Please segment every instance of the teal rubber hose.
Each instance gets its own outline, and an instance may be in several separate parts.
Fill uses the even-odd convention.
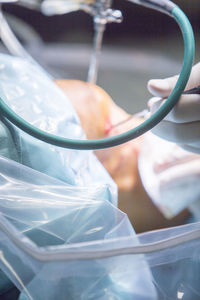
[[[150,130],[160,122],[170,111],[176,104],[185,88],[191,72],[194,56],[194,51],[195,47],[193,31],[188,19],[179,7],[175,6],[172,10],[170,15],[175,19],[179,26],[181,30],[184,42],[184,57],[182,66],[180,74],[176,85],[172,92],[164,104],[152,115],[140,125],[126,132],[116,136],[108,138],[96,140],[82,140],[70,139],[53,135],[47,132],[45,132],[27,122],[10,109],[8,105],[0,97],[0,114],[7,118],[11,122],[19,128],[27,133],[32,136],[47,143],[61,147],[66,148],[81,150],[90,150],[101,149],[116,146],[129,141],[133,139],[138,137],[144,133]]]

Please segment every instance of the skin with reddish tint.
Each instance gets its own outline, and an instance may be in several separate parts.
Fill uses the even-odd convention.
[[[116,147],[95,151],[98,158],[118,185],[119,195],[119,208],[127,214],[136,231],[140,232],[182,224],[189,214],[186,210],[182,212],[177,216],[170,220],[164,218],[163,216],[153,204],[151,200],[146,193],[142,185],[138,171],[138,156],[142,141],[142,136],[137,139]],[[104,90],[97,86],[92,84],[76,80],[56,80],[56,84],[64,91],[72,103],[80,118],[81,124],[89,140],[90,139],[97,139],[116,135],[134,127],[141,123],[143,119],[137,118],[133,118],[123,124],[116,126],[115,125],[127,119],[131,116],[114,103],[110,97]]]

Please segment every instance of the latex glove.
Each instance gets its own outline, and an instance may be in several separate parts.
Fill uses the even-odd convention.
[[[178,103],[172,111],[166,116],[164,120],[157,125],[152,131],[158,136],[167,140],[178,144],[186,150],[200,154],[200,95],[182,95]],[[169,78],[156,80],[158,79],[150,80],[148,83],[148,89],[155,97],[151,99],[148,104],[151,113],[155,112],[165,100],[164,98],[168,97],[175,85],[177,80],[178,76],[174,76]],[[193,67],[190,78],[187,85],[185,90],[193,88],[200,85],[200,62]]]

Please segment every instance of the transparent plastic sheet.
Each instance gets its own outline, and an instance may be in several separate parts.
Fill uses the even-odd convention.
[[[150,233],[143,234],[138,236],[141,244],[146,243],[153,243],[157,242],[166,243],[166,249],[163,251],[157,251],[145,255],[145,258],[151,270],[153,281],[157,291],[157,298],[160,300],[172,300],[176,299],[193,300],[200,298],[200,287],[199,283],[200,279],[200,261],[199,257],[200,235],[200,223],[193,223],[188,225],[184,225],[164,230],[161,230]],[[172,247],[166,241],[172,237],[179,244],[178,239],[179,234],[186,241],[182,244]],[[195,234],[197,238],[194,238]]]
[[[10,288],[10,282],[5,278],[4,273],[22,292],[19,300],[30,299],[38,300],[49,299],[121,299],[151,300],[179,299],[196,300],[200,297],[199,282],[199,247],[200,229],[198,224],[158,231],[137,236],[131,226],[126,215],[119,211],[111,202],[116,203],[116,191],[115,186],[109,176],[91,152],[65,150],[40,142],[17,129],[3,118],[1,124],[1,154],[18,162],[14,162],[6,158],[0,158],[0,203],[1,207],[0,222],[0,256],[1,280],[3,289]],[[25,119],[40,128],[56,134],[76,138],[84,138],[78,119],[68,100],[43,72],[33,65],[23,60],[0,55],[1,64],[0,75],[2,86],[1,95],[12,108]],[[160,251],[153,242],[165,247]],[[177,244],[178,234],[182,235],[181,243]],[[169,242],[170,237],[174,239],[174,244]]]
[[[78,151],[59,148],[45,143],[33,138],[16,127],[3,117],[0,117],[0,155],[11,159],[21,164],[20,168],[12,168],[14,178],[20,180],[27,184],[24,188],[24,195],[27,196],[30,182],[39,186],[43,186],[43,192],[45,190],[44,183],[41,176],[33,178],[32,174],[30,179],[29,172],[24,172],[22,164],[53,177],[53,185],[58,181],[57,185],[68,184],[67,195],[71,197],[70,191],[70,187],[77,187],[75,195],[75,190],[72,191],[73,195],[72,199],[84,194],[93,199],[99,199],[103,201],[109,201],[117,205],[117,189],[115,184],[106,171],[95,156],[92,151]],[[81,128],[79,120],[69,100],[42,69],[33,63],[24,59],[0,54],[0,95],[9,106],[17,113],[26,120],[38,127],[49,132],[71,138],[85,139],[85,135]],[[13,201],[17,199],[18,187],[14,190],[9,190],[12,186],[6,184],[7,177],[11,172],[9,164],[4,165],[1,161],[1,171],[4,175],[1,179],[1,183],[8,189],[8,193],[12,193]],[[9,289],[11,285],[0,269],[0,294]],[[66,190],[62,191],[59,187],[59,192],[56,190],[46,191],[50,200],[50,193],[66,196]],[[21,211],[22,215],[26,213]]]
[[[9,106],[18,114],[27,121],[39,128],[53,134],[65,137],[77,139],[84,139],[85,137],[76,113],[69,100],[66,96],[54,83],[42,69],[33,63],[23,59],[0,54],[0,95]],[[19,129],[3,118],[1,118],[0,127],[0,155],[7,157],[27,166],[72,185],[89,186],[102,183],[103,185],[107,184],[108,189],[110,189],[110,201],[117,204],[117,197],[116,186],[101,164],[91,151],[80,151],[64,149],[44,143],[30,136]]]
[[[100,251],[119,246],[128,246],[129,242],[120,239],[128,237],[133,238],[132,243],[137,245],[138,241],[135,233],[126,215],[120,211],[102,196],[101,189],[73,187],[41,173],[5,158],[0,158],[0,165],[1,174],[0,203],[1,209],[0,220],[0,267],[14,284],[24,292],[19,299],[67,299],[123,299],[132,299],[133,294],[139,299],[156,299],[155,291],[151,278],[151,274],[144,259],[140,263],[142,270],[138,269],[126,270],[130,260],[126,257],[112,258],[107,260],[89,259],[84,260],[64,258],[59,261],[52,256],[49,261],[40,261],[40,254],[44,257],[48,257],[48,253],[61,251],[65,255],[78,253],[82,256],[88,251],[94,251],[100,247]],[[39,256],[35,257],[23,250],[20,243],[37,252]]]
[[[190,209],[194,216],[194,220],[199,221],[200,219],[200,187],[199,183],[200,175],[200,155],[186,151],[175,144],[164,140],[148,132],[145,136],[141,152],[139,158],[139,169],[143,184],[146,190],[156,205],[167,218],[173,217],[186,208]]]
[[[91,196],[87,198],[87,191],[81,193],[82,197],[77,197],[77,187],[71,187],[45,175],[2,157],[0,161],[1,177],[0,202],[1,206],[0,223],[0,267],[12,281],[21,291],[20,300],[30,299],[39,300],[47,299],[51,300],[58,299],[100,299],[173,300],[177,299],[196,300],[200,298],[200,262],[199,258],[200,240],[200,224],[198,223],[136,235],[126,215],[121,212],[108,201],[97,199],[94,191],[89,191]],[[15,177],[21,168],[26,179]],[[35,178],[44,184],[40,185],[35,184]],[[6,171],[6,163],[10,172]],[[71,192],[68,197],[68,188]]]

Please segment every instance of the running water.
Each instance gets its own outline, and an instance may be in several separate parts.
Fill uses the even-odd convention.
[[[110,0],[103,1],[89,0],[44,0],[41,5],[41,9],[44,14],[47,15],[63,14],[68,13],[79,10],[83,10],[90,14],[94,17],[95,31],[94,36],[93,49],[90,62],[88,73],[88,77],[87,81],[95,84],[97,80],[97,76],[101,51],[103,35],[105,28],[106,23],[106,19],[102,23],[102,16],[100,16],[100,12],[111,6]],[[99,22],[97,21],[96,16],[100,17]]]

